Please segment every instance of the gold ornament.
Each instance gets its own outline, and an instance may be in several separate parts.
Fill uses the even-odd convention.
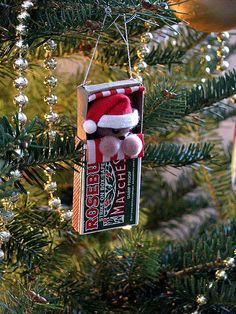
[[[197,30],[205,32],[220,32],[231,29],[236,27],[236,0],[185,0],[187,1],[179,0],[169,0],[170,8],[174,10],[177,17],[187,22],[189,25]]]

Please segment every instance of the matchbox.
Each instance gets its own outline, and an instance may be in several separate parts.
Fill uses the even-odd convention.
[[[82,167],[75,166],[77,170],[74,175],[73,210],[73,216],[72,223],[75,230],[82,234],[88,234],[105,230],[135,225],[138,223],[139,215],[140,186],[141,172],[141,162],[144,150],[144,140],[142,132],[143,118],[143,108],[144,88],[138,80],[131,80],[121,81],[95,85],[78,86],[78,121],[77,136],[79,140],[83,140],[85,149],[84,166]]]

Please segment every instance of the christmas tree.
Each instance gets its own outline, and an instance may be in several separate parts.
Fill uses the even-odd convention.
[[[231,183],[231,144],[226,148],[217,131],[222,122],[236,115],[236,71],[228,69],[228,59],[235,51],[235,44],[229,41],[229,33],[223,32],[236,25],[232,4],[223,10],[217,2],[210,1],[219,15],[217,24],[209,11],[203,20],[198,6],[199,19],[193,23],[194,29],[179,20],[178,8],[173,4],[179,1],[115,0],[108,1],[74,0],[30,1],[4,0],[0,2],[0,71],[1,83],[0,102],[1,106],[0,129],[1,176],[0,193],[1,198],[0,219],[0,313],[171,313],[236,313],[235,299],[236,295],[236,199]],[[77,110],[76,87],[84,82],[90,84],[119,81],[127,78],[127,72],[146,87],[143,120],[145,143],[142,171],[139,226],[131,228],[117,229],[82,236],[72,228],[72,211],[73,174],[84,167],[84,142],[75,143],[77,132]]]

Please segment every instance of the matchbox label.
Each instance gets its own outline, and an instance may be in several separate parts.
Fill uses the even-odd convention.
[[[122,160],[86,165],[85,171],[84,190],[84,205],[83,212],[81,216],[82,220],[80,225],[82,233],[89,233],[130,225],[134,225],[138,223],[139,196],[140,184],[140,176],[141,158],[133,158],[135,159]]]

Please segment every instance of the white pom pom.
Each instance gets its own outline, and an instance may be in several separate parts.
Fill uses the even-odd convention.
[[[95,133],[97,129],[97,127],[96,123],[92,120],[86,120],[83,124],[83,128],[86,133],[91,134]]]

